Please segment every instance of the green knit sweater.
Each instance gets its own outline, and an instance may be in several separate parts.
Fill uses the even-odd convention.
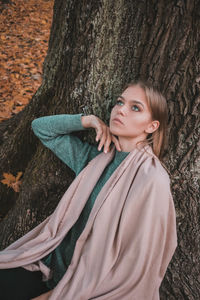
[[[77,176],[80,172],[87,164],[88,162],[100,153],[95,146],[90,145],[89,143],[83,142],[78,138],[70,133],[72,132],[86,129],[82,126],[81,119],[81,114],[76,115],[58,115],[43,117],[36,119],[32,122],[32,128],[35,134],[45,146],[52,150],[59,158],[73,170]],[[54,288],[63,276],[65,273],[71,261],[74,251],[76,243],[85,226],[97,196],[103,186],[126,156],[128,155],[128,152],[120,152],[116,151],[114,158],[105,169],[90,196],[80,216],[77,221],[57,248],[47,256],[43,258],[43,263],[49,267],[53,273],[53,277],[47,282],[48,288]]]

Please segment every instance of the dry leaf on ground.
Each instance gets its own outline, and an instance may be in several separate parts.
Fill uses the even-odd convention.
[[[19,192],[20,184],[21,186],[21,181],[19,180],[21,177],[23,173],[22,172],[18,172],[16,177],[13,175],[9,173],[3,173],[4,179],[0,181],[2,182],[0,183],[2,183],[13,189],[15,192]]]
[[[46,0],[12,0],[12,4],[7,5],[0,15],[0,46],[1,50],[0,57],[0,121],[11,118],[13,114],[16,114],[26,106],[42,82],[42,65],[48,49],[48,42],[52,18],[54,0],[44,1]]]

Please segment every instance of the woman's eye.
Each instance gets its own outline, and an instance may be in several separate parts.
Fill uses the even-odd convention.
[[[137,112],[140,111],[139,107],[137,105],[133,105],[132,108],[132,110]]]
[[[122,106],[123,104],[124,103],[120,100],[118,100],[117,99],[116,104]]]

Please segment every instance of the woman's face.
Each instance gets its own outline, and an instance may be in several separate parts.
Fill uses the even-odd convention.
[[[159,125],[158,121],[152,121],[152,118],[150,110],[147,104],[146,96],[144,90],[140,86],[136,85],[135,86],[131,86],[126,89],[117,99],[116,103],[111,113],[110,120],[110,129],[111,133],[119,137],[119,140],[123,141],[124,140],[129,141],[133,145],[140,141],[145,140],[148,134],[156,130],[155,126]],[[153,123],[157,122],[158,124]]]

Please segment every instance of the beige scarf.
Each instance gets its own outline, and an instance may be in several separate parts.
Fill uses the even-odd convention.
[[[158,159],[154,156],[150,147],[140,150],[135,148],[120,165],[103,187],[96,200],[85,228],[77,242],[70,266],[59,283],[54,289],[49,300],[86,300],[90,299],[107,300],[158,300],[160,285],[177,244],[176,237],[175,210],[170,190],[170,185],[168,175],[161,165]],[[113,158],[114,150],[107,154],[102,153],[92,160],[73,182],[62,198],[54,213],[38,226],[0,253],[0,268],[10,268],[22,266],[30,270],[41,270],[46,280],[51,275],[49,270],[40,260],[57,247],[78,218],[90,194],[106,166]]]

